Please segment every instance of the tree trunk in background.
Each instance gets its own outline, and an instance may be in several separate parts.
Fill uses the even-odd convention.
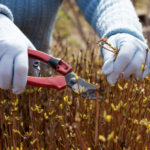
[[[150,46],[150,31],[149,20],[150,6],[150,0],[148,0],[147,10],[146,21],[146,29],[145,34],[148,36],[146,36],[149,48]],[[144,30],[143,31],[144,33]]]
[[[136,0],[132,0],[134,7],[136,3]]]
[[[146,19],[146,26],[150,25],[149,24],[149,19],[150,7],[150,0],[148,0],[147,12]]]

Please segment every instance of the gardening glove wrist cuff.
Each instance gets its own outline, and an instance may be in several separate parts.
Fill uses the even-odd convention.
[[[9,8],[1,4],[0,5],[0,14],[2,14],[6,16],[12,21],[13,21],[13,17],[12,13],[10,9],[7,9]]]

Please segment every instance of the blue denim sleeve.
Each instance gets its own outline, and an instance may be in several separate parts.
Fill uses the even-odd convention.
[[[0,5],[0,13],[5,15],[6,16],[11,20],[13,21],[13,16],[11,10],[9,9],[5,6],[1,4]]]
[[[109,38],[109,37],[118,33],[127,33],[145,42],[145,41],[142,30],[142,26],[139,20],[132,3],[130,0],[76,0],[77,3],[80,9],[88,23],[92,26],[95,31],[96,31],[100,38],[105,38],[105,37]]]

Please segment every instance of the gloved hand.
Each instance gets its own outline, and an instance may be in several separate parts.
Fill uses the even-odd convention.
[[[35,49],[35,48],[32,44],[25,36],[17,27],[17,26],[5,16],[2,14],[0,14],[0,88],[5,89],[10,89],[13,84],[13,93],[15,94],[19,94],[23,92],[25,88],[27,80],[28,70],[28,56],[27,52],[28,48]],[[38,75],[38,71],[32,67],[34,66],[32,65],[35,60],[31,59],[30,63],[32,74],[36,76]]]
[[[146,56],[146,48],[148,48],[147,44],[138,39],[131,35],[124,33],[121,33],[114,35],[109,38],[108,41],[113,47],[116,46],[117,50],[121,49],[120,50],[116,60],[114,61],[115,58],[113,53],[104,49],[102,49],[102,51],[104,58],[104,65],[102,69],[103,74],[107,75],[107,81],[111,84],[112,84],[116,83],[117,79],[122,77],[122,72],[124,72],[124,79],[128,78],[131,74],[132,75],[137,79],[137,76],[139,80],[140,79],[142,74],[142,70],[141,65],[144,65]],[[146,77],[149,73],[150,72],[149,68],[150,64],[150,52],[148,52],[147,60],[146,63],[147,67],[144,72],[142,78]],[[103,46],[109,49],[110,49],[106,44]]]

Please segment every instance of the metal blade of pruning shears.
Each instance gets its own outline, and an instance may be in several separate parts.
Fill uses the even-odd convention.
[[[96,91],[95,93],[96,86],[93,85],[85,81],[79,77],[78,78],[78,82],[75,77],[75,73],[72,71],[65,76],[66,83],[74,92],[77,91],[79,92],[84,86],[84,90],[81,94],[82,97],[92,99],[96,99]],[[103,90],[100,88],[99,87],[98,93],[101,93],[105,91]],[[103,97],[101,96],[97,97],[100,99]]]

